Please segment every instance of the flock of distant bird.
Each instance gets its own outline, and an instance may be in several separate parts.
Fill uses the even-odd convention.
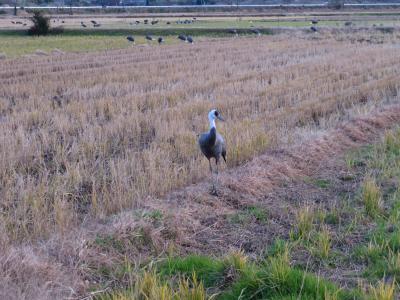
[[[194,41],[193,37],[180,34],[177,38],[182,41],[185,42],[192,44],[194,43]],[[315,32],[319,31],[318,30],[316,26],[318,24],[318,20],[312,20],[311,22],[312,26],[310,28],[311,31]],[[250,31],[255,34],[259,36],[261,35],[261,33],[259,29],[255,28],[250,28]],[[229,29],[228,32],[233,35],[238,36],[238,30],[236,29]],[[127,40],[132,43],[135,43],[135,37],[131,35],[126,37]],[[146,35],[146,40],[151,41],[153,41],[157,39],[154,38],[150,35]],[[160,45],[161,44],[165,42],[164,38],[160,36],[157,40]],[[153,25],[158,23],[158,20],[155,20],[150,23]],[[148,24],[148,20],[144,20],[144,24]],[[136,21],[136,24],[140,24],[140,21]],[[168,25],[171,22],[167,22]],[[175,21],[178,22],[183,22],[181,21]],[[194,20],[197,18],[193,18]],[[184,20],[187,21],[189,20]]]
[[[27,23],[24,23],[20,21],[11,21],[12,24],[20,25],[27,26]]]
[[[194,43],[194,41],[193,36],[180,34],[177,38],[182,41],[185,42],[192,44]],[[130,35],[126,37],[127,40],[132,43],[135,43],[135,37],[131,35]],[[261,33],[259,29],[253,28],[252,27],[251,32],[259,36]],[[228,32],[237,36],[238,35],[238,31],[235,29],[230,29]],[[155,41],[156,39],[154,38],[150,35],[146,35],[145,38],[149,41]],[[165,42],[165,40],[164,38],[160,36],[157,40],[160,45],[161,44]]]
[[[192,24],[196,22],[198,18],[194,17],[192,19],[178,20],[174,22],[177,24]],[[144,25],[149,25],[147,24],[155,25],[159,23],[161,21],[159,20],[155,20],[149,21],[148,19],[144,19],[143,22]],[[137,20],[134,23],[132,22],[128,24],[132,25],[137,25],[141,24],[141,21]],[[166,21],[165,25],[171,25],[171,21]]]
[[[191,24],[197,21],[197,17],[193,17],[190,21],[189,19],[175,21],[176,24]],[[179,35],[177,38],[185,42],[191,43],[195,42],[191,36]],[[316,33],[318,30],[316,26],[318,24],[318,20],[312,20],[310,30]],[[159,23],[159,20],[155,20],[149,21],[148,19],[144,19],[142,23],[146,25],[148,24],[155,25]],[[259,29],[255,28],[251,28],[250,31],[258,36],[262,34]],[[93,27],[101,27],[101,24],[94,20],[90,20]],[[20,21],[11,21],[12,24],[27,26],[27,24]],[[228,32],[237,36],[238,36],[238,31],[235,29],[230,29]],[[157,40],[159,44],[165,43],[164,37],[159,37]],[[134,43],[136,39],[132,36],[127,36],[127,40]],[[133,23],[128,23],[131,25],[137,25],[141,24],[141,21],[137,20]],[[154,38],[147,34],[146,40],[151,41],[155,40]],[[82,21],[81,22],[81,27],[86,28],[89,26]],[[351,25],[351,22],[346,22],[346,26]],[[169,25],[171,24],[171,21],[167,21],[166,24]],[[66,23],[63,20],[62,23]],[[55,20],[52,21],[55,22]]]
[[[94,20],[89,21],[92,23],[93,27],[99,27],[102,25]],[[82,21],[81,22],[81,26],[85,28],[88,26]]]
[[[178,37],[179,40],[193,44],[194,42],[194,41],[193,37],[180,34]],[[132,43],[135,43],[135,37],[134,37],[130,35],[126,37],[127,40]],[[150,35],[146,35],[145,38],[147,40],[151,42],[157,40]],[[161,36],[157,38],[158,43],[161,44],[165,42],[165,39]]]

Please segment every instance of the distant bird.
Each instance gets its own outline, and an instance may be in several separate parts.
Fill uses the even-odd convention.
[[[11,21],[12,24],[15,24],[15,21]]]
[[[186,38],[189,43],[193,44],[194,42],[193,38],[191,36],[187,36],[187,38]]]
[[[97,23],[92,26],[94,27],[100,27],[102,25],[98,23]]]
[[[313,20],[312,19],[311,24],[315,25],[318,24],[318,20]]]
[[[230,33],[236,35],[234,36],[238,36],[237,30],[235,29],[230,29],[229,32]]]
[[[179,35],[178,38],[179,39],[186,42],[187,41],[187,37],[184,35]]]
[[[145,39],[146,37],[146,40],[153,41],[153,37],[149,35],[146,35]]]
[[[352,24],[352,22],[350,21],[346,21],[344,25],[347,26],[351,26]]]
[[[89,21],[94,25],[98,23],[94,20]]]
[[[316,27],[312,26],[310,27],[311,31],[316,32],[318,31]]]
[[[148,22],[148,20],[146,18],[144,21],[144,24],[147,24]]]
[[[140,21],[136,20],[135,22],[137,25],[140,24]]]
[[[64,19],[63,21],[62,19],[62,23],[65,23]]]
[[[23,26],[27,26],[26,22],[25,24],[24,22]]]
[[[172,23],[169,21],[167,21],[166,24],[169,25]]]
[[[210,125],[210,130],[200,135],[198,142],[200,147],[201,151],[208,160],[211,174],[213,178],[213,171],[211,163],[211,158],[215,158],[216,165],[217,183],[218,181],[218,163],[221,155],[226,164],[226,147],[225,142],[222,136],[217,132],[215,122],[216,119],[224,121],[220,114],[218,110],[214,109],[208,113],[208,117]],[[213,179],[212,186],[212,192],[216,194],[217,193],[214,180]]]
[[[164,41],[163,37],[159,37],[158,40],[159,45],[160,44],[164,43]]]
[[[82,22],[81,21],[81,26],[85,28],[88,26],[86,25]]]
[[[259,37],[261,35],[260,31],[258,29],[254,28],[253,29],[252,27],[251,32],[258,35]]]
[[[133,36],[127,36],[126,38],[129,42],[133,42],[134,44],[135,40]]]
[[[158,23],[158,20],[155,20],[151,21],[151,24],[154,25]]]

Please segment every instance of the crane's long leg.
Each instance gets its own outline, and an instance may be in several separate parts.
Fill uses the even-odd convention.
[[[210,158],[209,161],[209,166],[211,177],[212,190],[211,191],[212,194],[215,194],[216,190],[214,179],[214,174],[212,169],[211,160]]]
[[[212,171],[211,160],[211,159],[208,160],[208,164],[210,167],[211,180],[212,190],[212,194],[215,190],[214,177],[214,172]]]
[[[218,159],[216,159],[216,184],[217,188],[219,184],[218,180],[219,170]]]

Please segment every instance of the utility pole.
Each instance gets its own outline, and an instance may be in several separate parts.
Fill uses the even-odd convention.
[[[17,0],[14,0],[14,16],[17,16]]]

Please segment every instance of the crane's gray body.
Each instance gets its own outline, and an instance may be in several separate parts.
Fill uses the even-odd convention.
[[[217,165],[221,155],[226,163],[226,149],[225,142],[223,138],[220,134],[218,134],[215,127],[212,127],[209,132],[204,133],[200,135],[199,141],[199,145],[202,152],[206,157],[209,161],[211,158],[215,158]]]

